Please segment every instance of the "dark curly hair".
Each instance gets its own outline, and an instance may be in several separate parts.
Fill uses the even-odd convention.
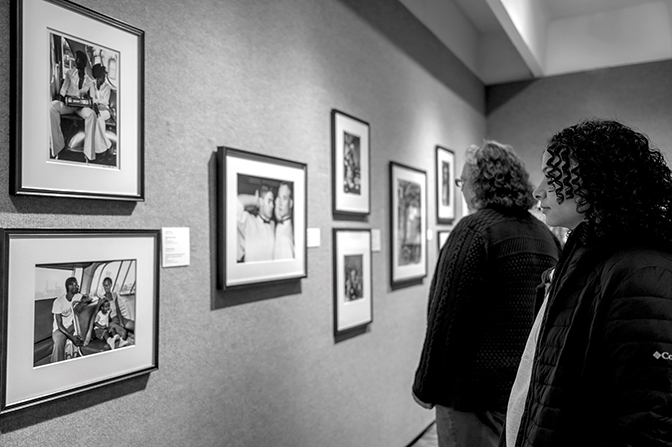
[[[529,175],[521,159],[516,155],[511,146],[502,144],[491,140],[485,140],[481,146],[471,146],[466,152],[466,165],[469,171],[470,186],[473,193],[474,205],[478,208],[483,208],[489,206],[497,206],[510,209],[529,210],[535,203],[532,193],[533,188],[529,181]]]
[[[594,238],[636,231],[639,235],[660,237],[672,242],[672,173],[660,151],[652,146],[647,136],[617,121],[597,119],[590,119],[562,130],[551,137],[547,149],[549,158],[546,164],[548,183],[555,188],[558,203],[571,199],[576,201],[578,212],[584,215],[587,227],[583,236],[584,242]]]

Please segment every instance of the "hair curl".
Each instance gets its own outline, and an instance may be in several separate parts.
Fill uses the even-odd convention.
[[[493,205],[509,209],[528,210],[534,205],[535,201],[532,194],[533,188],[529,181],[529,175],[521,159],[516,155],[511,146],[502,144],[491,140],[485,140],[481,146],[472,146],[467,149],[466,162],[469,172],[469,181],[473,196],[474,205],[478,208],[482,208]]]
[[[672,173],[660,151],[652,146],[647,136],[617,121],[597,119],[590,119],[562,130],[551,137],[547,147],[549,158],[546,164],[548,182],[556,191],[558,203],[571,199],[576,201],[577,211],[583,215],[587,225],[584,240],[636,231],[638,235],[659,237],[672,242]]]

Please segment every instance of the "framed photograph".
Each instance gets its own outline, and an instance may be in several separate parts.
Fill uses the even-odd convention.
[[[154,371],[158,368],[159,230],[41,230],[1,230],[2,300],[0,308],[3,343],[2,350],[0,414]]]
[[[127,24],[65,0],[16,0],[13,4],[14,11],[13,32],[14,60],[12,110],[13,123],[10,192],[15,195],[55,196],[140,201],[144,199],[144,32]]]
[[[367,215],[370,211],[370,136],[368,123],[337,110],[332,110],[332,148],[333,192],[333,213]]]
[[[367,229],[333,229],[334,277],[334,331],[336,335],[372,322],[371,232]]]
[[[307,277],[306,256],[307,195],[307,170],[305,164],[224,147],[218,147],[221,176],[220,193],[219,264],[219,288]]]
[[[437,232],[437,236],[438,250],[440,252],[443,246],[447,240],[451,232],[451,230],[440,230]]]
[[[426,217],[427,213],[426,172],[390,161],[391,230],[391,278],[393,286],[418,280],[427,275],[427,260]]]
[[[455,156],[453,151],[436,145],[436,202],[437,222],[441,224],[451,224],[455,218],[455,172]]]

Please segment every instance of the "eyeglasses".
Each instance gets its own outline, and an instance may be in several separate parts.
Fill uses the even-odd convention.
[[[459,189],[463,189],[465,183],[465,179],[461,178],[456,178],[455,180],[455,184]]]

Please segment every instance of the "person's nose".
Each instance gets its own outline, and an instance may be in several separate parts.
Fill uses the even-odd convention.
[[[547,182],[545,178],[544,178],[533,192],[533,195],[536,200],[541,201],[542,199],[546,197],[546,192]]]

